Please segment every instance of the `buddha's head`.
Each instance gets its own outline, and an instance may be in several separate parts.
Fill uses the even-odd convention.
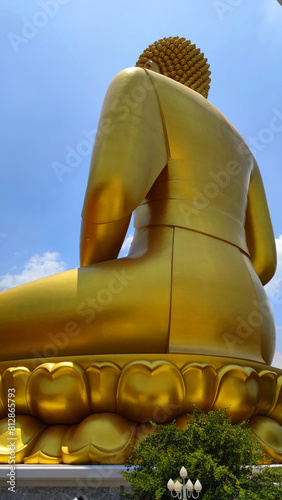
[[[191,41],[184,38],[174,37],[167,37],[159,40],[148,46],[140,56],[135,66],[158,72],[183,84],[199,93],[207,99],[210,86],[210,77],[209,65],[204,55],[196,45],[191,43]]]

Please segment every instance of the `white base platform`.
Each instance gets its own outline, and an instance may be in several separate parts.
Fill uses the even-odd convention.
[[[93,466],[89,465],[81,466],[57,465],[27,465],[17,464],[15,470],[15,493],[8,490],[9,485],[7,481],[9,479],[7,475],[10,471],[10,465],[0,465],[0,500],[21,499],[48,499],[53,500],[58,498],[66,500],[72,500],[81,496],[84,500],[101,499],[115,499],[124,498],[119,494],[124,491],[129,491],[130,487],[121,474],[126,468],[122,466]]]

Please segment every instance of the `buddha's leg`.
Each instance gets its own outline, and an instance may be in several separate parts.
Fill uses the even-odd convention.
[[[0,293],[0,332],[1,352],[0,359],[4,360],[101,353],[166,352],[168,338],[171,274],[171,248],[155,256],[154,253],[136,258],[132,257],[110,261],[96,265],[65,272],[29,283]]]

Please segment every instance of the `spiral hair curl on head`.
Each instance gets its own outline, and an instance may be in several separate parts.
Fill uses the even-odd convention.
[[[204,55],[191,41],[184,38],[174,37],[167,37],[159,40],[148,46],[140,56],[136,64],[137,67],[144,67],[149,59],[158,64],[161,74],[177,81],[194,90],[207,99],[211,81],[210,76],[209,65]]]

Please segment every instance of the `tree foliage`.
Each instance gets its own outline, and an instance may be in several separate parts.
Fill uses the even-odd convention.
[[[252,499],[263,500],[275,500],[282,497],[282,488],[272,483],[276,480],[279,484],[279,479],[273,479],[273,473],[268,469],[264,469],[253,475],[251,466],[257,465],[264,457],[258,441],[247,426],[247,421],[233,426],[226,414],[226,410],[212,411],[207,414],[197,408],[189,418],[189,424],[185,430],[178,429],[174,422],[167,425],[160,425],[154,424],[154,432],[142,440],[138,446],[134,448],[133,453],[127,464],[127,472],[122,473],[132,488],[132,493],[129,498],[143,500],[172,498],[167,488],[167,481],[171,478],[182,481],[178,474],[183,465],[188,471],[188,476],[194,484],[198,478],[203,487],[200,499],[207,500],[231,500],[235,499],[246,500]]]

